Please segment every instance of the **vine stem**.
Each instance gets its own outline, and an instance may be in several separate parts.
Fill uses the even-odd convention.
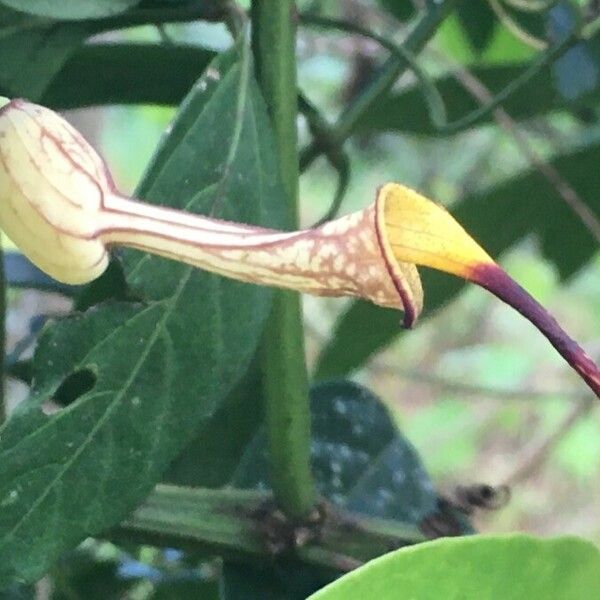
[[[302,519],[310,513],[316,501],[316,494],[310,467],[310,416],[307,372],[305,363],[304,336],[300,299],[297,293],[276,291],[273,300],[273,309],[267,324],[262,349],[263,391],[265,402],[271,466],[271,480],[276,500],[290,519]],[[296,124],[297,112],[297,92],[295,47],[296,33],[294,0],[252,0],[253,46],[259,80],[272,120],[283,185],[286,198],[287,227],[298,228],[298,185],[299,173]]]
[[[581,419],[589,415],[595,405],[594,401],[588,398],[585,402],[578,403],[569,410],[564,418],[555,429],[547,437],[543,437],[532,442],[530,446],[525,450],[524,456],[521,460],[503,480],[504,484],[509,486],[513,486],[529,478],[539,470],[550,456],[556,447]]]

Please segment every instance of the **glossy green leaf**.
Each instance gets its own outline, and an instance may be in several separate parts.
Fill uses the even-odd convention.
[[[600,597],[600,552],[593,544],[578,538],[568,537],[544,540],[524,535],[505,535],[442,539],[399,550],[372,561],[347,575],[311,596],[309,600],[438,600],[506,600],[510,598],[534,600],[582,600]]]
[[[469,196],[453,207],[452,212],[469,233],[495,258],[529,233],[537,234],[546,257],[555,264],[563,278],[569,277],[589,261],[598,250],[597,242],[544,177],[535,170],[510,179],[488,191]],[[338,319],[332,337],[320,355],[315,378],[324,379],[343,375],[362,365],[372,354],[389,343],[402,333],[399,313],[359,301],[352,304]],[[600,199],[596,191],[600,185],[600,172],[596,167],[600,158],[600,144],[595,143],[577,152],[557,156],[552,163],[569,182],[577,182],[577,191],[600,218]],[[421,268],[425,298],[425,317],[456,296],[463,284],[459,279]]]
[[[427,518],[434,516],[443,521],[451,531],[466,533],[472,530],[457,514],[447,512],[440,514],[438,504],[438,495],[415,450],[396,428],[379,399],[363,387],[349,381],[333,381],[314,386],[311,391],[312,437],[312,467],[319,493],[334,503],[353,512],[419,525]],[[226,600],[274,598],[303,599],[336,575],[285,562],[273,567],[243,566],[230,563],[225,568],[223,586]],[[237,487],[266,489],[269,485],[266,432],[261,428],[248,448],[231,483]]]
[[[34,386],[30,398],[0,430],[0,582],[38,577],[65,549],[117,522],[142,499],[180,450],[191,440],[200,421],[212,414],[245,371],[257,345],[270,305],[270,290],[228,280],[163,259],[128,250],[123,257],[128,286],[143,304],[108,303],[63,320],[46,329],[40,340],[34,363]],[[239,221],[278,226],[281,193],[266,110],[247,62],[233,52],[219,58],[187,98],[139,187],[139,194],[149,200],[204,213],[219,214]],[[65,408],[47,416],[40,407],[76,376],[87,385],[69,393],[85,392]]]
[[[37,16],[68,20],[79,20],[111,16],[121,13],[139,4],[142,0],[59,0],[0,0],[2,4],[15,10]]]

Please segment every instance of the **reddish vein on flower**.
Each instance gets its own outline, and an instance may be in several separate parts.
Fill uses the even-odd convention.
[[[411,326],[422,309],[423,294],[416,265],[431,267],[463,277],[487,289],[530,319],[600,398],[600,371],[586,354],[527,292],[512,280],[443,208],[402,185],[392,183],[382,186],[373,205],[310,230],[282,232],[200,216],[123,197],[115,187],[104,162],[78,132],[53,111],[24,101],[0,99],[0,227],[38,267],[64,283],[83,283],[97,278],[108,265],[108,248],[123,245],[153,253],[238,280],[319,295],[363,297],[379,305],[404,310],[404,325]]]

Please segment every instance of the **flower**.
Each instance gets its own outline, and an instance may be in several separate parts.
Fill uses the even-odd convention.
[[[53,111],[22,100],[0,100],[0,105],[0,227],[40,269],[64,283],[83,283],[97,278],[108,265],[108,248],[120,245],[136,248],[245,282],[291,289],[317,295],[363,297],[379,305],[404,310],[404,326],[412,327],[423,306],[423,294],[417,265],[438,269],[464,278],[482,286],[519,311],[539,329],[600,398],[600,370],[585,353],[525,290],[510,278],[445,209],[405,186],[390,182],[379,189],[374,204],[313,229],[284,232],[214,219],[126,198],[117,191],[105,163],[77,131]]]

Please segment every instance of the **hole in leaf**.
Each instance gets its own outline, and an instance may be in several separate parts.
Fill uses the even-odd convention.
[[[84,394],[93,389],[97,380],[96,374],[89,368],[85,368],[76,371],[67,376],[59,386],[56,391],[53,398],[55,403],[62,407],[68,406]]]
[[[494,488],[490,485],[482,484],[479,489],[482,499],[488,501],[494,497],[496,493]]]

